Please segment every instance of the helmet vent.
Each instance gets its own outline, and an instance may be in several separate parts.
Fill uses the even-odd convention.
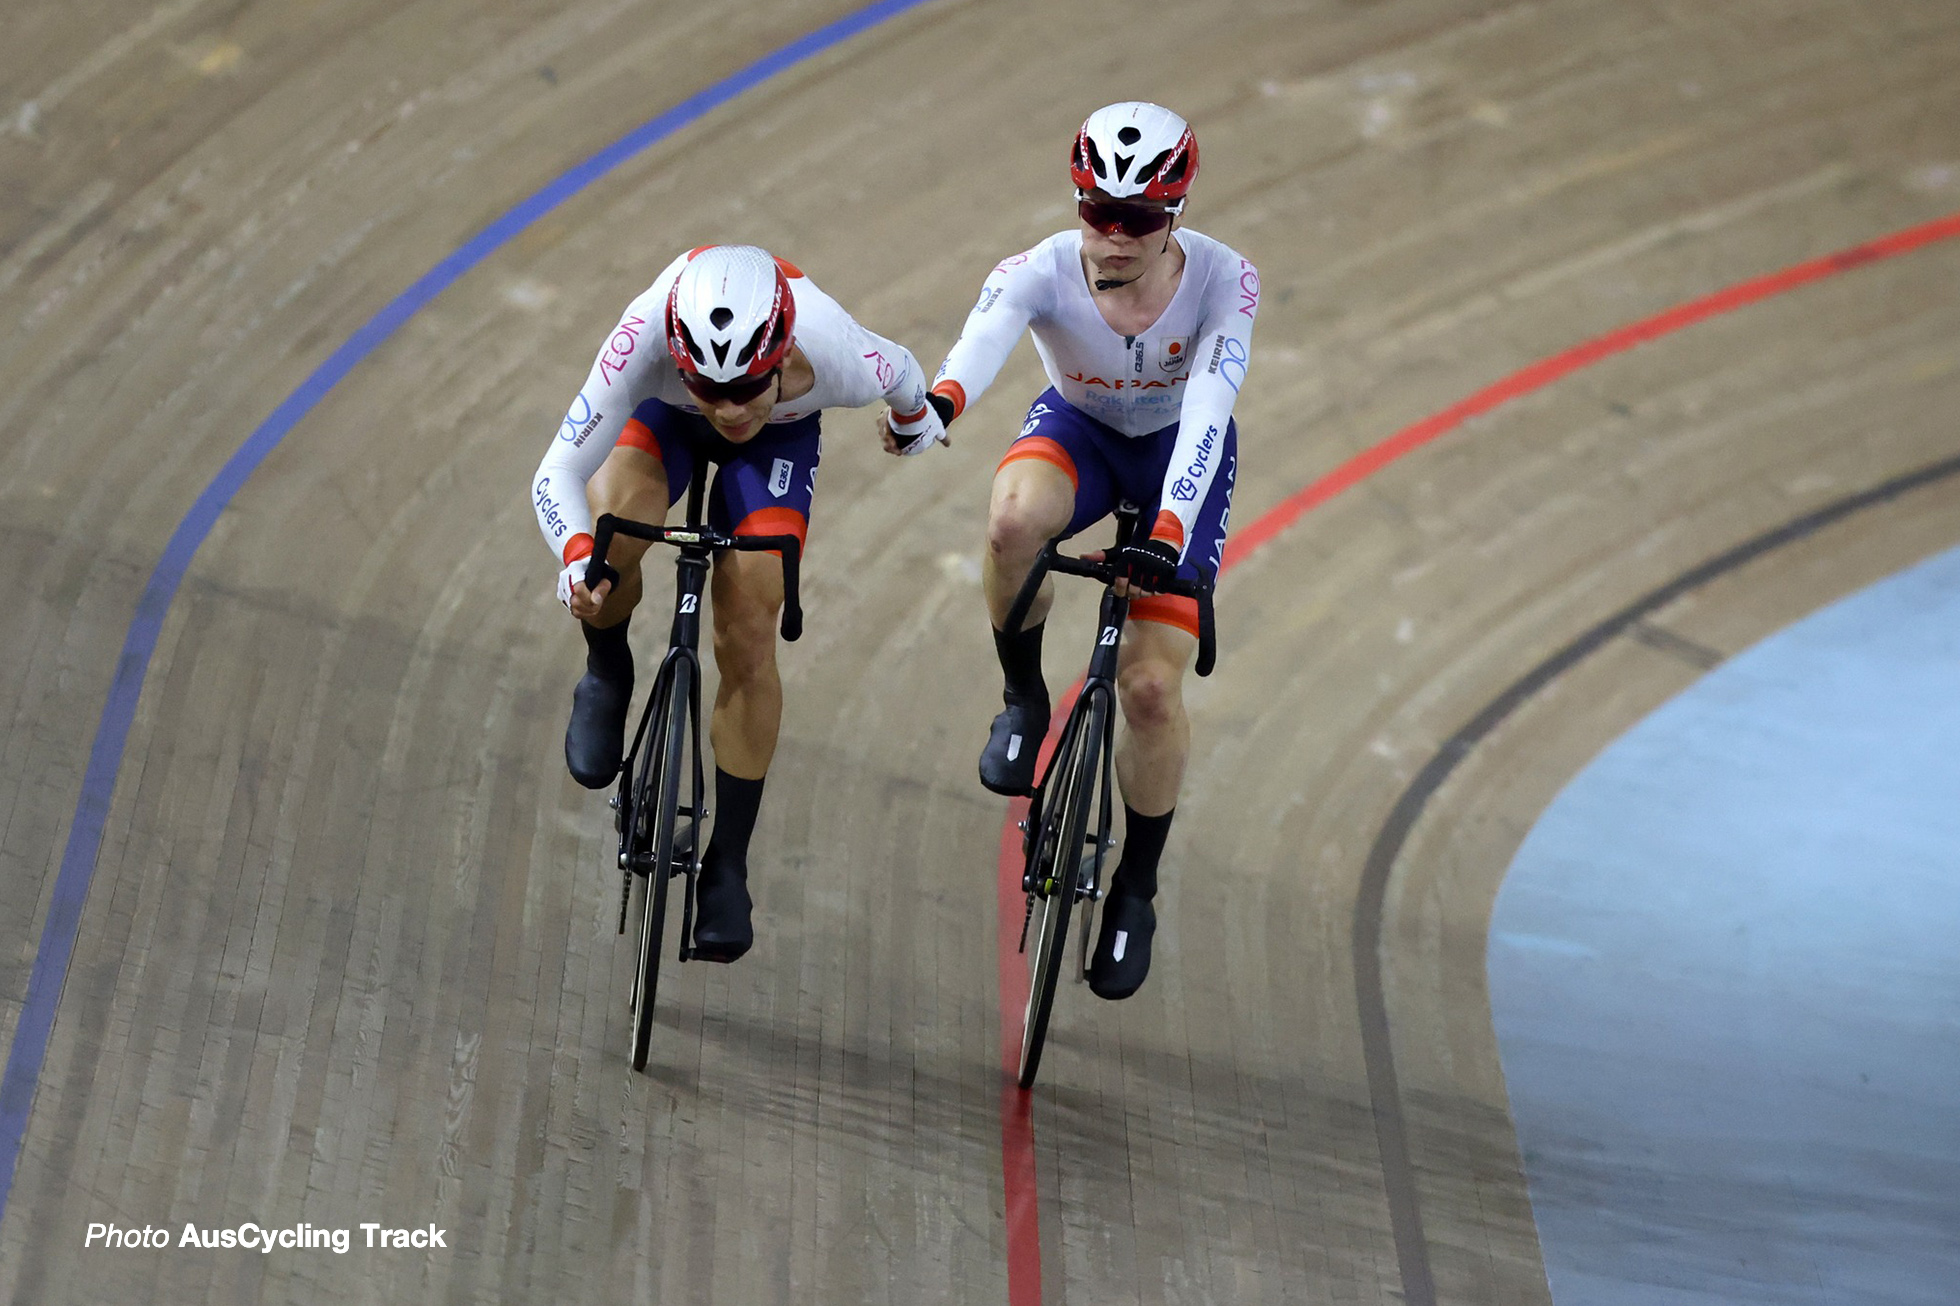
[[[1083,139],[1084,148],[1092,171],[1099,178],[1108,177],[1108,170],[1093,140],[1085,135]]]
[[[1154,175],[1162,172],[1171,161],[1172,151],[1165,151],[1152,160],[1145,170],[1146,174]],[[1188,156],[1180,156],[1177,160],[1173,171],[1159,179],[1165,182],[1173,183],[1183,176]]]
[[[762,347],[764,334],[768,327],[768,322],[758,325],[748,341],[738,353],[736,357],[736,366],[747,367]]]
[[[715,354],[718,364],[725,364],[729,347],[728,342],[712,341],[711,347]]]
[[[1125,146],[1133,146],[1141,139],[1141,131],[1133,126],[1127,126],[1118,131],[1118,141]]]
[[[710,313],[710,320],[715,330],[726,330],[732,321],[734,316],[733,311],[726,307],[717,307]]]
[[[1125,179],[1129,168],[1133,161],[1133,156],[1116,155],[1115,159],[1116,169],[1116,178],[1120,181]]]
[[[688,329],[685,322],[677,319],[676,323],[682,342],[692,359],[698,364],[705,362],[705,356]]]

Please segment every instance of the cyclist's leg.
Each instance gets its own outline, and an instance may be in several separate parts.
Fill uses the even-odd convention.
[[[1120,858],[1110,878],[1088,976],[1092,991],[1105,999],[1124,999],[1136,992],[1148,975],[1156,918],[1152,902],[1157,892],[1157,869],[1172,820],[1189,748],[1189,725],[1182,698],[1182,681],[1197,652],[1196,636],[1181,627],[1136,615],[1137,606],[1148,607],[1151,599],[1137,599],[1124,636],[1119,665],[1118,694],[1124,721],[1117,748],[1116,770],[1125,816]]]
[[[712,625],[719,686],[710,729],[716,768],[715,825],[704,858],[694,943],[702,957],[732,962],[752,944],[751,903],[746,886],[748,849],[780,726],[783,696],[776,661],[777,630],[784,598],[782,559],[776,552],[728,552],[717,557],[711,588]],[[710,522],[736,536],[791,535],[804,540],[821,450],[818,419],[814,416],[773,428],[742,446],[731,446],[719,472],[710,505]]]
[[[1052,599],[1052,583],[1044,585],[1020,630],[1009,634],[1001,629],[1041,546],[1056,535],[1071,535],[1108,513],[1115,504],[1113,484],[1095,438],[1097,425],[1067,404],[1051,388],[1032,405],[1021,434],[1006,454],[995,476],[989,514],[988,546],[983,565],[983,583],[1004,680],[1004,710],[995,718],[979,769],[983,785],[997,793],[1026,793],[1033,785],[1037,754],[1049,720],[1048,694],[1041,670],[1042,626]]]
[[[1145,816],[1166,816],[1175,806],[1188,750],[1189,728],[1182,701],[1182,683],[1197,650],[1198,608],[1194,599],[1165,595],[1140,595],[1132,600],[1119,665],[1119,695],[1127,728],[1118,749],[1117,773],[1129,808]],[[1215,577],[1221,563],[1236,475],[1236,425],[1228,424],[1218,472],[1196,517],[1179,577],[1191,581],[1206,573]],[[1167,446],[1144,462],[1121,469],[1126,486],[1134,491],[1154,480],[1147,495],[1137,492],[1135,501],[1146,504],[1141,520],[1149,523],[1157,513],[1156,495],[1170,450]]]
[[[983,563],[983,586],[994,628],[999,631],[1041,546],[1058,535],[1072,535],[1109,513],[1117,503],[1113,480],[1095,437],[1103,428],[1067,403],[1051,387],[1032,404],[1021,431],[996,470],[989,509],[988,546]],[[1024,623],[1030,630],[1042,624],[1052,599],[1052,585],[1044,587]]]
[[[1125,830],[1119,863],[1112,876],[1089,978],[1094,992],[1118,1000],[1134,993],[1148,974],[1159,866],[1189,753],[1189,726],[1181,688],[1198,649],[1197,604],[1190,599],[1150,594],[1133,599],[1119,664],[1119,696],[1126,726],[1118,746],[1117,774],[1125,805]],[[1229,425],[1219,473],[1195,522],[1181,575],[1190,580],[1202,570],[1215,576],[1221,561],[1236,471],[1236,431]],[[1155,515],[1154,505],[1144,513],[1146,521]]]
[[[1149,604],[1148,598],[1135,601],[1120,651],[1118,693],[1125,725],[1117,746],[1117,775],[1126,806],[1146,816],[1166,816],[1175,807],[1189,746],[1189,723],[1182,699],[1183,678],[1195,658],[1197,643],[1194,633],[1151,615],[1141,615],[1136,610]]]
[[[605,597],[598,618],[580,624],[587,646],[587,669],[574,691],[574,704],[566,735],[567,766],[583,786],[597,788],[609,784],[620,768],[634,676],[626,623],[643,592],[641,562],[647,546],[645,541],[620,536],[608,550],[608,561],[620,577]],[[619,441],[587,486],[587,498],[595,516],[606,513],[654,523],[663,522],[673,497],[669,475],[669,462],[685,462],[687,454],[664,405],[649,400],[628,423]]]
[[[670,507],[667,468],[660,458],[645,447],[629,446],[624,441],[609,454],[586,488],[595,518],[605,513],[654,524],[663,524]],[[608,548],[607,561],[619,574],[619,579],[603,601],[600,615],[589,624],[599,628],[609,628],[627,620],[643,595],[641,564],[649,542],[628,536],[618,536]]]

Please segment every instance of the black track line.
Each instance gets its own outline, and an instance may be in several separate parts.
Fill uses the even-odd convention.
[[[1435,1306],[1436,1296],[1399,1092],[1383,985],[1381,942],[1385,899],[1390,871],[1429,801],[1472,749],[1545,687],[1606,644],[1669,603],[1761,557],[1863,511],[1960,474],[1959,455],[1898,476],[1790,520],[1688,570],[1596,624],[1515,681],[1444,742],[1400,796],[1373,843],[1365,864],[1354,911],[1351,939],[1355,960],[1355,983],[1365,1063],[1404,1302],[1411,1306]]]

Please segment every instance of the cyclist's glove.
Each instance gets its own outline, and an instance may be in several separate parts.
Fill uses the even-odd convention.
[[[1117,560],[1126,566],[1132,579],[1147,589],[1160,592],[1174,579],[1179,565],[1179,553],[1176,545],[1167,540],[1151,538],[1125,546],[1117,554]]]
[[[946,432],[939,405],[931,403],[910,423],[901,422],[895,410],[888,419],[901,456],[909,456],[924,452],[935,444],[946,442]]]
[[[600,575],[589,581],[587,575],[590,559],[589,554],[573,560],[562,569],[558,578],[556,591],[559,601],[569,609],[574,588],[578,583],[587,583],[589,588],[608,580],[617,582],[618,574],[611,566],[602,566]]]

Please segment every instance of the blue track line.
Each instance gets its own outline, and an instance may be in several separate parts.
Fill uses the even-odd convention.
[[[542,217],[634,156],[795,65],[923,4],[928,0],[882,0],[801,37],[681,102],[575,165],[497,218],[374,315],[294,390],[228,459],[175,528],[138,600],[93,741],[71,827],[0,1088],[0,1220],[5,1211],[127,741],[144,681],[167,612],[195,554],[226,507],[274,448],[350,372],[439,294]]]

